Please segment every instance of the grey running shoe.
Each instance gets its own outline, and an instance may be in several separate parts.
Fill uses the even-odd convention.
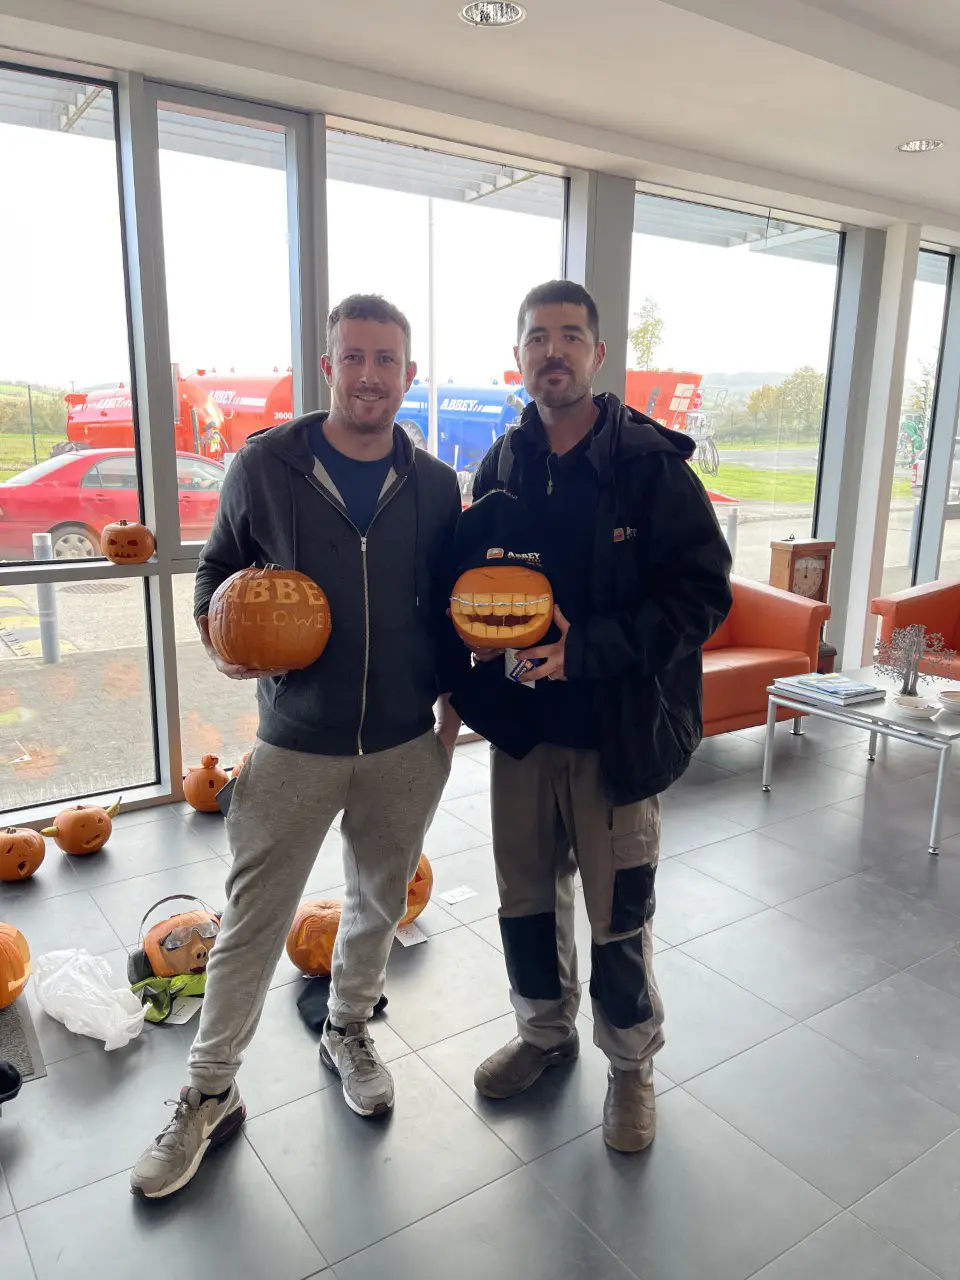
[[[376,1051],[373,1041],[364,1022],[347,1023],[342,1034],[333,1028],[328,1018],[322,1033],[320,1055],[324,1065],[341,1078],[344,1100],[357,1115],[370,1116],[381,1114],[391,1110],[394,1104],[394,1084],[391,1074]]]
[[[561,1045],[546,1050],[538,1048],[516,1037],[489,1057],[476,1069],[474,1078],[475,1088],[483,1095],[491,1099],[502,1100],[518,1095],[532,1086],[547,1068],[565,1065],[579,1056],[579,1035],[575,1029]]]
[[[608,1072],[608,1085],[603,1114],[603,1135],[606,1145],[617,1151],[630,1153],[642,1151],[653,1142],[656,1132],[656,1111],[652,1062],[648,1060],[635,1070],[624,1070],[611,1066]]]
[[[134,1194],[149,1199],[159,1199],[170,1195],[184,1187],[194,1176],[208,1150],[221,1144],[236,1133],[246,1117],[246,1111],[235,1082],[222,1103],[215,1096],[205,1099],[197,1089],[187,1086],[182,1089],[178,1101],[167,1103],[176,1108],[172,1119],[141,1157],[131,1174],[131,1189]]]

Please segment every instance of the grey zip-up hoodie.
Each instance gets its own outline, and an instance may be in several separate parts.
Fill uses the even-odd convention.
[[[273,564],[303,572],[319,584],[329,600],[333,631],[323,655],[307,669],[258,681],[259,737],[275,746],[318,754],[353,755],[390,749],[426,732],[434,723],[433,706],[439,694],[449,691],[469,665],[469,657],[446,615],[452,583],[452,548],[462,500],[453,469],[422,450],[414,450],[404,431],[394,427],[394,459],[365,538],[349,520],[338,491],[310,448],[309,428],[327,415],[315,413],[252,435],[234,459],[225,477],[215,524],[201,554],[195,588],[195,617],[205,615],[216,587],[238,569]]]

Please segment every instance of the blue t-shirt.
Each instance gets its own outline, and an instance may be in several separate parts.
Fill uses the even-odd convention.
[[[333,481],[345,505],[348,517],[361,534],[365,535],[375,513],[384,483],[393,463],[393,450],[384,458],[371,461],[359,461],[340,453],[325,437],[320,422],[310,427],[310,439],[312,450]]]

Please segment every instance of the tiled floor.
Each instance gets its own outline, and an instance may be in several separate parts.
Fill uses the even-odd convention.
[[[148,1267],[178,1280],[302,1280],[322,1274],[342,1280],[485,1280],[498,1275],[529,1280],[832,1280],[957,1280],[960,1275],[960,762],[951,779],[940,860],[925,851],[934,762],[927,754],[893,742],[868,770],[861,734],[814,723],[800,739],[779,728],[773,793],[758,787],[762,732],[753,730],[705,742],[688,774],[666,797],[656,922],[658,974],[667,1009],[667,1045],[658,1059],[659,1135],[650,1152],[632,1159],[607,1152],[598,1133],[606,1064],[592,1044],[589,1001],[582,1007],[580,1063],[511,1103],[489,1104],[472,1090],[474,1064],[512,1033],[498,933],[487,805],[487,754],[479,743],[459,749],[444,804],[426,844],[437,878],[435,899],[421,920],[428,943],[394,952],[386,986],[390,1004],[376,1037],[397,1078],[397,1110],[386,1123],[361,1121],[347,1111],[295,1007],[299,977],[284,957],[240,1078],[250,1115],[241,1138],[209,1159],[188,1192],[162,1204],[140,1204],[128,1194],[127,1174],[181,1083],[192,1028],[151,1028],[126,1049],[110,1054],[41,1014],[28,990],[48,1068],[0,1117],[0,1277],[127,1280]],[[183,890],[216,902],[221,896],[227,850],[220,820],[168,808],[122,817],[106,854],[72,862],[51,848],[34,883],[0,887],[0,916],[22,927],[36,952],[81,945],[106,956],[119,978],[143,910],[162,895]],[[338,836],[325,841],[307,887],[313,896],[340,884]],[[475,895],[449,907],[437,895],[464,884]],[[581,912],[582,969],[590,962]]]

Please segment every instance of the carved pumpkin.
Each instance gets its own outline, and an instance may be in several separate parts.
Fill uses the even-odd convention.
[[[200,766],[191,767],[185,777],[183,785],[185,799],[196,810],[202,812],[220,812],[216,797],[217,792],[228,783],[229,779],[225,771],[219,767],[218,757],[213,755],[203,755]]]
[[[134,564],[143,563],[150,559],[156,549],[156,541],[152,532],[143,524],[120,519],[105,526],[101,536],[101,550],[103,555],[114,564]]]
[[[30,973],[30,950],[25,938],[14,926],[0,922],[0,1010],[14,1003],[26,984]]]
[[[433,871],[425,854],[421,854],[417,869],[408,885],[407,904],[407,910],[398,927],[403,927],[414,921],[423,911],[430,900],[433,884]]]
[[[112,834],[112,817],[118,813],[120,798],[107,810],[100,806],[79,804],[61,811],[55,819],[53,825],[42,830],[42,835],[53,837],[62,851],[75,856],[92,854],[100,850]]]
[[[234,574],[218,587],[210,602],[208,616],[210,640],[215,650],[226,662],[255,670],[298,670],[309,666],[319,658],[325,648],[331,629],[329,604],[322,590],[308,576],[270,564],[264,569],[250,568]]]
[[[0,831],[0,882],[12,882],[29,878],[34,874],[44,860],[45,854],[45,842],[41,834],[30,828],[8,827]]]
[[[341,915],[341,905],[339,901],[318,899],[302,903],[297,911],[287,939],[286,948],[289,958],[303,974],[310,976],[326,976],[330,975],[333,950]]]
[[[231,773],[231,778],[238,778],[244,765],[252,752],[248,751],[243,754],[241,759],[238,764],[235,765]]]
[[[515,564],[492,564],[468,570],[457,579],[451,599],[451,617],[458,634],[468,644],[475,648],[522,649],[537,644],[547,632],[552,622],[554,609],[552,590],[546,577],[537,571]]]
[[[143,950],[153,975],[166,978],[184,974],[198,974],[205,971],[210,954],[220,932],[220,915],[205,909],[199,909],[173,916],[152,926],[144,938]]]

